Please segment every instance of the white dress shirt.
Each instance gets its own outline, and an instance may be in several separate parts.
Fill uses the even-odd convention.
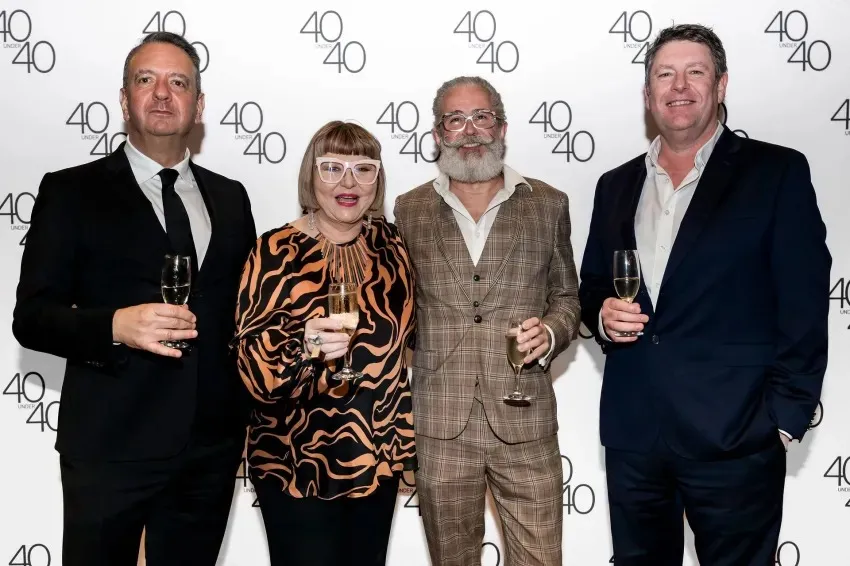
[[[484,248],[491,229],[497,217],[500,206],[512,196],[518,185],[526,185],[531,191],[531,185],[517,172],[505,165],[503,169],[504,185],[493,197],[477,223],[460,200],[450,189],[450,180],[446,174],[442,173],[433,182],[434,189],[447,204],[452,208],[455,219],[466,244],[473,265],[477,265]],[[544,324],[550,336],[550,347],[545,356],[541,357],[538,361],[541,366],[545,366],[546,362],[551,355],[555,341],[553,332],[549,326]]]
[[[187,147],[184,159],[172,167],[179,175],[175,183],[175,191],[182,201],[188,216],[199,268],[207,251],[211,235],[211,221],[202,195],[189,166],[190,152]],[[166,231],[165,216],[162,198],[162,181],[158,174],[164,168],[133,146],[128,138],[124,149],[135,178],[142,191],[151,203],[154,211],[162,227]]]

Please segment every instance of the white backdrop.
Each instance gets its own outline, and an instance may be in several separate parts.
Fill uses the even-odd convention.
[[[0,459],[0,564],[42,566],[61,564],[61,489],[54,440],[64,361],[20,348],[11,334],[11,318],[22,247],[37,186],[43,174],[97,158],[117,146],[123,138],[118,94],[124,57],[145,33],[163,29],[185,34],[201,51],[207,109],[193,149],[197,162],[246,184],[260,233],[297,217],[296,179],[301,156],[313,132],[330,119],[356,120],[380,138],[388,177],[387,214],[396,196],[435,176],[429,130],[432,97],[442,81],[460,74],[482,74],[503,93],[509,123],[507,160],[515,169],[565,190],[571,199],[572,241],[578,263],[585,245],[595,183],[601,174],[645,150],[649,142],[641,95],[645,42],[672,22],[712,25],[725,44],[729,58],[728,124],[744,135],[796,148],[808,156],[833,258],[830,361],[822,405],[805,440],[791,448],[778,566],[850,564],[845,536],[850,526],[850,416],[840,410],[850,397],[847,341],[850,275],[847,259],[847,161],[850,144],[849,1],[835,0],[683,2],[679,0],[611,0],[604,2],[435,1],[430,3],[243,0],[237,3],[178,0],[128,3],[105,0],[0,0],[0,240],[5,274],[0,280]],[[603,358],[593,340],[581,339],[554,363],[564,466],[564,563],[586,566],[609,564],[611,552],[603,462],[598,436],[598,404]],[[249,481],[237,477],[228,532],[219,565],[252,566],[267,563],[265,538]],[[388,563],[394,566],[429,565],[413,489],[400,492]],[[488,516],[483,565],[502,565],[500,536],[491,512]],[[697,564],[690,541],[684,564]]]

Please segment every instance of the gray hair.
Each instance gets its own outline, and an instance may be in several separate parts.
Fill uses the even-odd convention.
[[[442,105],[445,97],[449,91],[455,87],[462,86],[476,86],[488,93],[491,105],[490,110],[494,112],[500,121],[506,122],[506,116],[501,96],[499,92],[486,80],[477,76],[460,76],[447,81],[441,85],[436,94],[433,103],[434,126],[438,126],[441,122],[442,114]]]
[[[719,81],[720,77],[727,73],[726,53],[720,39],[710,28],[697,24],[680,24],[663,29],[649,46],[645,58],[645,84],[648,89],[650,82],[650,73],[654,59],[657,53],[665,44],[675,41],[688,41],[705,45],[709,50],[714,63],[715,71],[715,80]]]
[[[129,87],[129,68],[131,60],[144,45],[152,43],[165,43],[176,46],[184,52],[190,59],[193,65],[195,73],[195,86],[197,90],[196,94],[199,98],[201,90],[200,58],[194,46],[183,37],[174,33],[161,31],[152,33],[146,36],[140,43],[129,52],[125,60],[123,72],[123,86],[125,90]]]

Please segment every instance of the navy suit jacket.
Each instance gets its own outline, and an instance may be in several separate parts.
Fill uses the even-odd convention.
[[[726,128],[719,139],[702,174],[671,251],[654,309],[643,280],[636,300],[649,318],[642,337],[633,343],[619,344],[600,339],[597,320],[604,299],[617,296],[613,288],[612,263],[614,249],[636,249],[634,227],[635,213],[646,176],[645,154],[601,176],[597,186],[589,235],[581,267],[580,296],[583,320],[606,354],[600,409],[601,443],[610,448],[645,452],[651,449],[659,436],[679,455],[693,459],[731,458],[759,451],[776,442],[779,428],[799,439],[804,435],[818,403],[827,361],[829,285],[831,257],[825,243],[826,229],[820,215],[806,157],[791,149],[739,137]]]

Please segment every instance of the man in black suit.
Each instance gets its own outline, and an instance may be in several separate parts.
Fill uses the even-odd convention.
[[[200,88],[199,59],[193,47],[178,35],[155,32],[129,53],[125,64],[121,103],[129,139],[110,156],[87,164],[45,175],[39,188],[23,258],[12,330],[23,347],[67,358],[56,447],[59,452],[64,504],[63,562],[64,566],[135,566],[142,530],[146,530],[146,556],[148,565],[215,565],[227,521],[244,441],[248,404],[227,346],[234,329],[234,312],[240,272],[257,235],[245,187],[192,163],[186,140],[195,123],[200,123],[205,100]],[[160,292],[160,269],[167,253],[190,255],[195,268],[188,308],[164,304]],[[169,349],[159,341],[188,339],[191,350]]]
[[[601,397],[600,433],[606,449],[607,479],[615,561],[618,566],[662,566],[682,563],[682,504],[694,533],[699,563],[713,566],[770,565],[774,562],[781,521],[787,444],[804,436],[819,399],[827,360],[827,326],[830,256],[806,158],[794,150],[736,136],[717,121],[728,79],[724,49],[717,35],[703,26],[681,25],[662,30],[647,52],[645,102],[661,134],[646,153],[603,175],[597,186],[589,235],[581,269],[580,295],[583,319],[607,354]],[[632,304],[615,297],[612,262],[614,250],[638,250],[641,269],[640,291]]]

